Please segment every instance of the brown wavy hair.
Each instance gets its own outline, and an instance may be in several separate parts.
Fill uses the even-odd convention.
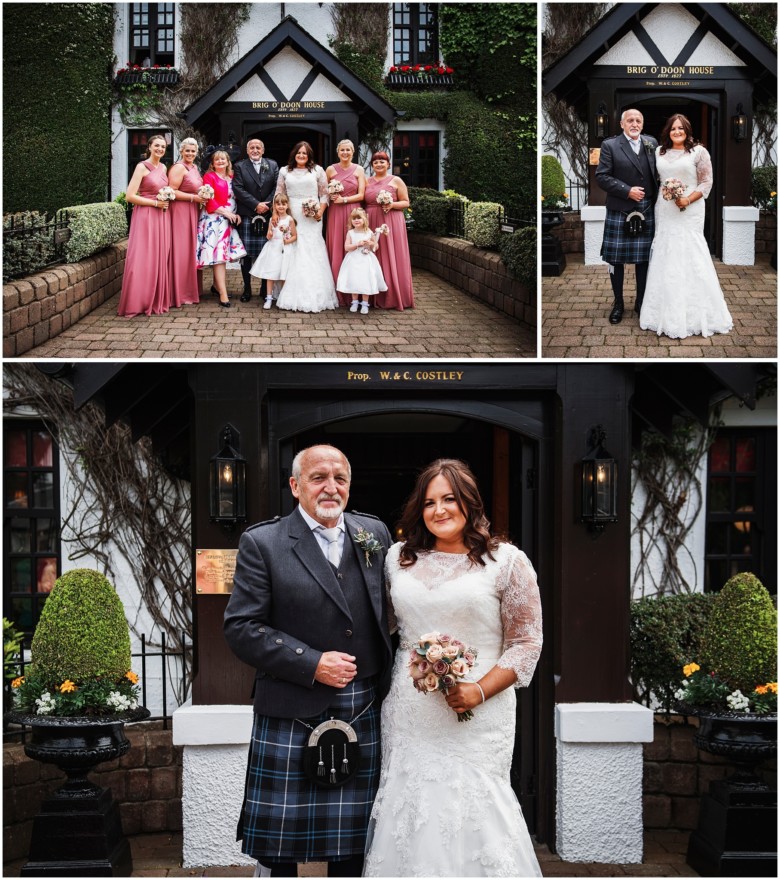
[[[466,520],[463,537],[464,544],[468,549],[468,556],[473,564],[485,565],[484,556],[494,559],[491,552],[497,548],[500,542],[498,538],[491,535],[489,521],[486,516],[476,479],[467,464],[457,459],[438,459],[425,468],[419,475],[414,490],[407,501],[398,525],[403,533],[405,542],[400,551],[400,563],[402,567],[413,565],[417,561],[418,553],[435,549],[436,538],[426,527],[423,518],[423,510],[428,487],[431,481],[440,474],[450,483],[458,506]]]
[[[686,139],[684,143],[684,148],[686,152],[690,152],[698,142],[694,139],[692,125],[686,116],[679,114],[675,114],[667,120],[659,138],[660,148],[660,155],[665,154],[667,150],[673,148],[673,144],[671,140],[670,133],[671,129],[676,121],[680,120],[686,134]]]
[[[288,161],[288,170],[291,171],[298,167],[295,158],[298,151],[303,147],[306,151],[308,156],[308,160],[305,168],[310,171],[314,170],[316,164],[314,160],[314,152],[312,147],[307,141],[301,141],[295,145],[290,154]]]

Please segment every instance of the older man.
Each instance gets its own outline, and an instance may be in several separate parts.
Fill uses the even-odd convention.
[[[258,139],[250,139],[246,146],[248,158],[234,164],[233,190],[238,208],[238,212],[242,219],[241,236],[247,255],[242,259],[241,267],[244,289],[239,301],[248,302],[251,298],[251,282],[250,269],[266,242],[267,223],[271,216],[272,200],[276,189],[278,174],[278,163],[264,157],[264,143]]]
[[[224,629],[227,642],[240,659],[257,669],[254,691],[254,719],[244,801],[238,832],[242,848],[274,876],[297,876],[297,862],[328,861],[328,876],[361,876],[369,815],[379,780],[379,701],[387,690],[392,656],[383,583],[384,558],[392,540],[386,527],[371,515],[345,512],[352,472],[345,456],[334,447],[324,445],[302,450],[293,461],[290,488],[299,505],[291,515],[250,527],[241,537],[232,593],[226,609]],[[356,734],[360,753],[359,770],[343,745],[314,748],[321,773],[307,771],[309,740],[331,718],[350,727]]]
[[[655,157],[656,139],[642,135],[643,115],[636,109],[627,109],[621,114],[620,126],[623,133],[603,141],[595,177],[599,185],[607,194],[607,212],[601,256],[608,263],[614,300],[608,321],[613,324],[621,323],[624,311],[623,291],[624,263],[635,263],[637,289],[634,310],[639,315],[646,285],[649,257],[654,231],[654,206],[658,191]]]

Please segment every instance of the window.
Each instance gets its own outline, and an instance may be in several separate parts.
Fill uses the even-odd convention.
[[[439,189],[440,154],[439,147],[439,132],[425,132],[404,131],[395,133],[393,141],[393,172],[409,186]]]
[[[129,59],[132,64],[144,66],[163,65],[174,65],[174,3],[132,3],[131,10]]]
[[[432,64],[438,61],[437,21],[435,4],[421,3],[417,4],[397,3],[393,5],[393,18],[394,64]]]
[[[57,448],[53,438],[40,422],[7,421],[4,425],[4,541],[6,549],[4,568],[4,613],[19,629],[31,634],[38,620],[42,606],[60,571],[59,473]]]
[[[776,484],[775,429],[736,429],[722,428],[709,451],[707,494],[707,520],[705,566],[705,591],[718,591],[733,574],[746,571],[753,572],[772,593],[776,588],[776,564],[773,560],[773,543],[776,532]]]
[[[152,135],[161,134],[165,137],[168,147],[162,162],[169,168],[173,161],[171,153],[172,138],[171,133],[158,129],[136,129],[128,131],[128,164],[127,181],[129,181],[138,163],[147,158],[145,154],[147,149],[148,140]]]

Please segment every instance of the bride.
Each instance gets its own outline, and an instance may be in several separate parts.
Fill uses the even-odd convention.
[[[297,226],[296,254],[290,265],[285,282],[278,297],[277,306],[282,309],[309,312],[316,312],[339,307],[326,246],[322,233],[321,219],[328,205],[327,180],[324,170],[314,162],[312,146],[302,140],[292,149],[287,166],[280,169],[276,192],[285,194],[289,201],[290,211]],[[312,208],[313,216],[304,215],[303,203],[309,199],[316,208]]]
[[[441,458],[422,472],[400,522],[406,541],[389,549],[386,562],[390,607],[397,619],[400,639],[390,690],[382,705],[382,764],[380,784],[369,824],[365,876],[392,877],[542,876],[528,831],[509,779],[514,737],[516,706],[514,688],[529,685],[541,650],[542,636],[540,601],[534,570],[522,550],[492,537],[474,476],[462,461]],[[444,692],[423,693],[415,687],[409,671],[410,654],[420,642],[422,636],[460,641],[478,650],[477,671]],[[474,717],[461,724],[461,716],[470,710]]]
[[[674,338],[682,338],[693,335],[709,336],[730,331],[733,325],[703,233],[705,209],[704,200],[712,188],[712,166],[709,151],[694,141],[691,123],[685,116],[677,114],[668,120],[660,136],[660,144],[656,151],[656,165],[661,184],[655,211],[655,232],[650,257],[646,289],[640,316],[640,327]],[[668,179],[676,179],[684,185],[683,193],[672,199],[662,184]]]

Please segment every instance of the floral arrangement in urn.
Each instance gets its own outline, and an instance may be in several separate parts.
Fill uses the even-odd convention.
[[[741,573],[731,578],[716,597],[702,638],[701,655],[685,665],[682,670],[684,677],[675,695],[679,710],[685,714],[767,715],[777,712],[777,613],[769,593],[753,574]]]
[[[131,670],[130,637],[123,606],[112,584],[100,572],[77,568],[59,578],[46,601],[31,644],[31,661],[25,675],[12,681],[15,711],[40,716],[112,717],[138,708],[138,676]]]

